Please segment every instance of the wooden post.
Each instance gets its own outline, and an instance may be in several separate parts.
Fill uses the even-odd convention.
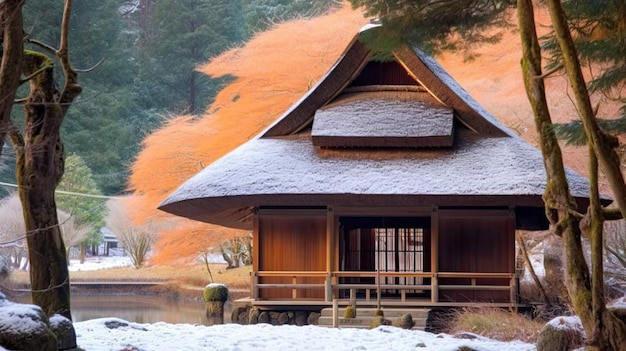
[[[380,272],[377,268],[376,275],[377,293],[377,308],[381,309],[381,291],[380,276]]]
[[[259,297],[259,290],[257,285],[258,283],[258,277],[256,273],[257,272],[250,272],[251,276],[251,295],[254,300],[257,300]]]
[[[294,286],[294,288],[292,288],[292,299],[296,299],[297,297],[297,290]],[[292,284],[295,286],[297,283],[297,277],[295,276],[293,277],[292,278]]]
[[[433,273],[432,275],[431,282],[431,302],[433,303],[437,303],[438,301],[438,280],[437,273]]]
[[[327,274],[325,280],[325,300],[326,302],[330,302],[332,299],[332,276],[330,272],[327,272]]]
[[[333,208],[329,206],[327,210],[326,242],[326,270],[327,274],[325,292],[325,301],[330,302],[332,298],[332,293],[331,276],[334,269],[334,257],[335,253],[334,246],[334,221],[335,221]]]
[[[431,302],[436,303],[438,302],[438,293],[439,295],[437,276],[438,272],[439,250],[439,220],[437,208],[433,207],[431,215],[431,271],[432,275],[431,284]]]
[[[517,274],[515,274],[511,277],[510,288],[510,301],[513,305],[515,312],[517,312],[517,308],[518,306],[517,302],[518,290],[518,281]]]
[[[338,301],[335,297],[332,302],[333,302],[333,320],[332,324],[333,328],[337,328],[339,323],[338,308]]]

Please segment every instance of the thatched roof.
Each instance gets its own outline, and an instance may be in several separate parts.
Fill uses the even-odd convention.
[[[458,131],[454,149],[413,151],[326,150],[314,147],[306,135],[277,138],[262,138],[250,141],[191,178],[164,202],[160,208],[171,213],[199,220],[230,226],[247,227],[251,223],[245,223],[256,206],[324,206],[329,204],[342,205],[415,206],[425,205],[458,206],[479,204],[493,206],[542,206],[541,197],[545,187],[545,175],[541,154],[519,138],[483,138],[467,131]],[[568,176],[573,195],[585,198],[588,189],[586,179],[570,170]],[[223,217],[223,211],[237,210],[235,218]]]
[[[331,103],[317,110],[314,117],[311,134],[314,145],[325,147],[370,147],[374,146],[389,147],[411,147],[428,146],[433,147],[452,146],[453,140],[453,109],[442,105],[427,92],[411,91],[384,91],[376,91],[354,92],[340,95]]]
[[[542,213],[542,198],[546,181],[541,153],[502,125],[473,99],[431,58],[406,46],[393,53],[398,63],[390,69],[406,68],[406,73],[391,90],[360,86],[373,66],[368,64],[369,52],[357,36],[324,78],[264,132],[214,163],[187,181],[160,205],[161,210],[193,219],[238,228],[251,228],[254,211],[260,206],[483,206],[487,207],[500,206],[516,208],[521,221]],[[585,201],[588,193],[587,180],[568,169],[568,178],[573,195]],[[401,92],[399,85],[408,86],[407,91]],[[404,147],[400,149],[390,149],[385,146]],[[357,150],[345,147],[366,147]],[[342,146],[339,150],[327,147]]]

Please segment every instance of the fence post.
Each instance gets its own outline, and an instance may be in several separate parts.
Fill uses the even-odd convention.
[[[332,277],[330,272],[328,272],[325,281],[325,300],[326,302],[330,302],[332,298]]]
[[[257,284],[258,284],[258,277],[256,272],[251,272],[251,294],[254,300],[257,300],[259,297],[259,292]]]
[[[437,275],[435,272],[432,276],[431,281],[431,302],[433,303],[437,303],[438,301],[438,280]]]
[[[339,323],[338,308],[338,301],[335,297],[333,300],[333,320],[332,324],[333,328],[337,328]]]

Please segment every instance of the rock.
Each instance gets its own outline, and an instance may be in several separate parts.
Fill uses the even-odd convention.
[[[271,311],[269,312],[270,324],[275,325],[279,325],[278,320],[281,313],[279,312],[273,311]]]
[[[50,328],[49,321],[47,317],[39,306],[28,304],[20,304],[9,302],[3,297],[0,301],[0,346],[12,350],[57,350],[57,340],[55,335]]]
[[[415,323],[412,317],[412,315],[407,313],[408,314],[404,314],[394,321],[393,326],[395,326],[404,329],[408,329],[408,330],[412,329],[415,325]]]
[[[557,317],[548,322],[541,331],[537,339],[537,351],[566,351],[575,349],[584,345],[586,338],[585,333],[579,318],[575,316],[563,316],[561,317]]]
[[[231,313],[231,320],[233,323],[237,323],[243,325],[248,324],[249,322],[249,316],[248,309],[244,306],[237,306],[239,307],[234,307]]]
[[[298,326],[302,326],[307,324],[307,313],[303,311],[296,311],[295,316],[295,324]]]
[[[116,329],[122,327],[127,327],[130,325],[126,322],[121,320],[108,320],[104,322],[105,326],[110,329]]]
[[[277,325],[282,325],[289,324],[290,320],[289,315],[287,312],[283,312],[281,313],[280,313],[277,319]]]
[[[248,324],[253,325],[258,323],[259,321],[260,311],[256,308],[252,308],[250,311],[250,312],[248,320]]]
[[[76,334],[72,322],[64,316],[58,314],[54,314],[49,320],[51,329],[57,338],[58,350],[65,350],[72,349],[77,347],[76,342]]]
[[[318,325],[319,319],[321,315],[321,313],[315,312],[311,312],[308,317],[307,320],[307,324],[312,325]]]
[[[258,317],[258,323],[264,323],[269,324],[270,322],[270,316],[268,312],[264,311],[265,312],[261,312]]]

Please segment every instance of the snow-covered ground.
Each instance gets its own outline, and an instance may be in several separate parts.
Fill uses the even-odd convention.
[[[132,262],[129,256],[97,256],[93,257],[89,257],[82,263],[77,259],[70,259],[70,263],[68,267],[69,271],[89,271],[132,266]]]
[[[105,318],[75,323],[78,345],[87,351],[140,350],[144,351],[163,350],[231,350],[235,351],[258,350],[442,350],[459,350],[463,346],[475,351],[511,351],[536,350],[534,345],[517,341],[505,343],[477,336],[473,339],[465,339],[443,334],[435,334],[419,331],[411,331],[387,326],[370,330],[356,329],[336,329],[313,326],[272,326],[267,324],[247,325],[229,324],[213,326],[206,326],[186,324],[169,324],[165,323],[143,324],[130,323],[119,319]],[[118,322],[127,325],[111,329],[106,326],[106,322]]]

